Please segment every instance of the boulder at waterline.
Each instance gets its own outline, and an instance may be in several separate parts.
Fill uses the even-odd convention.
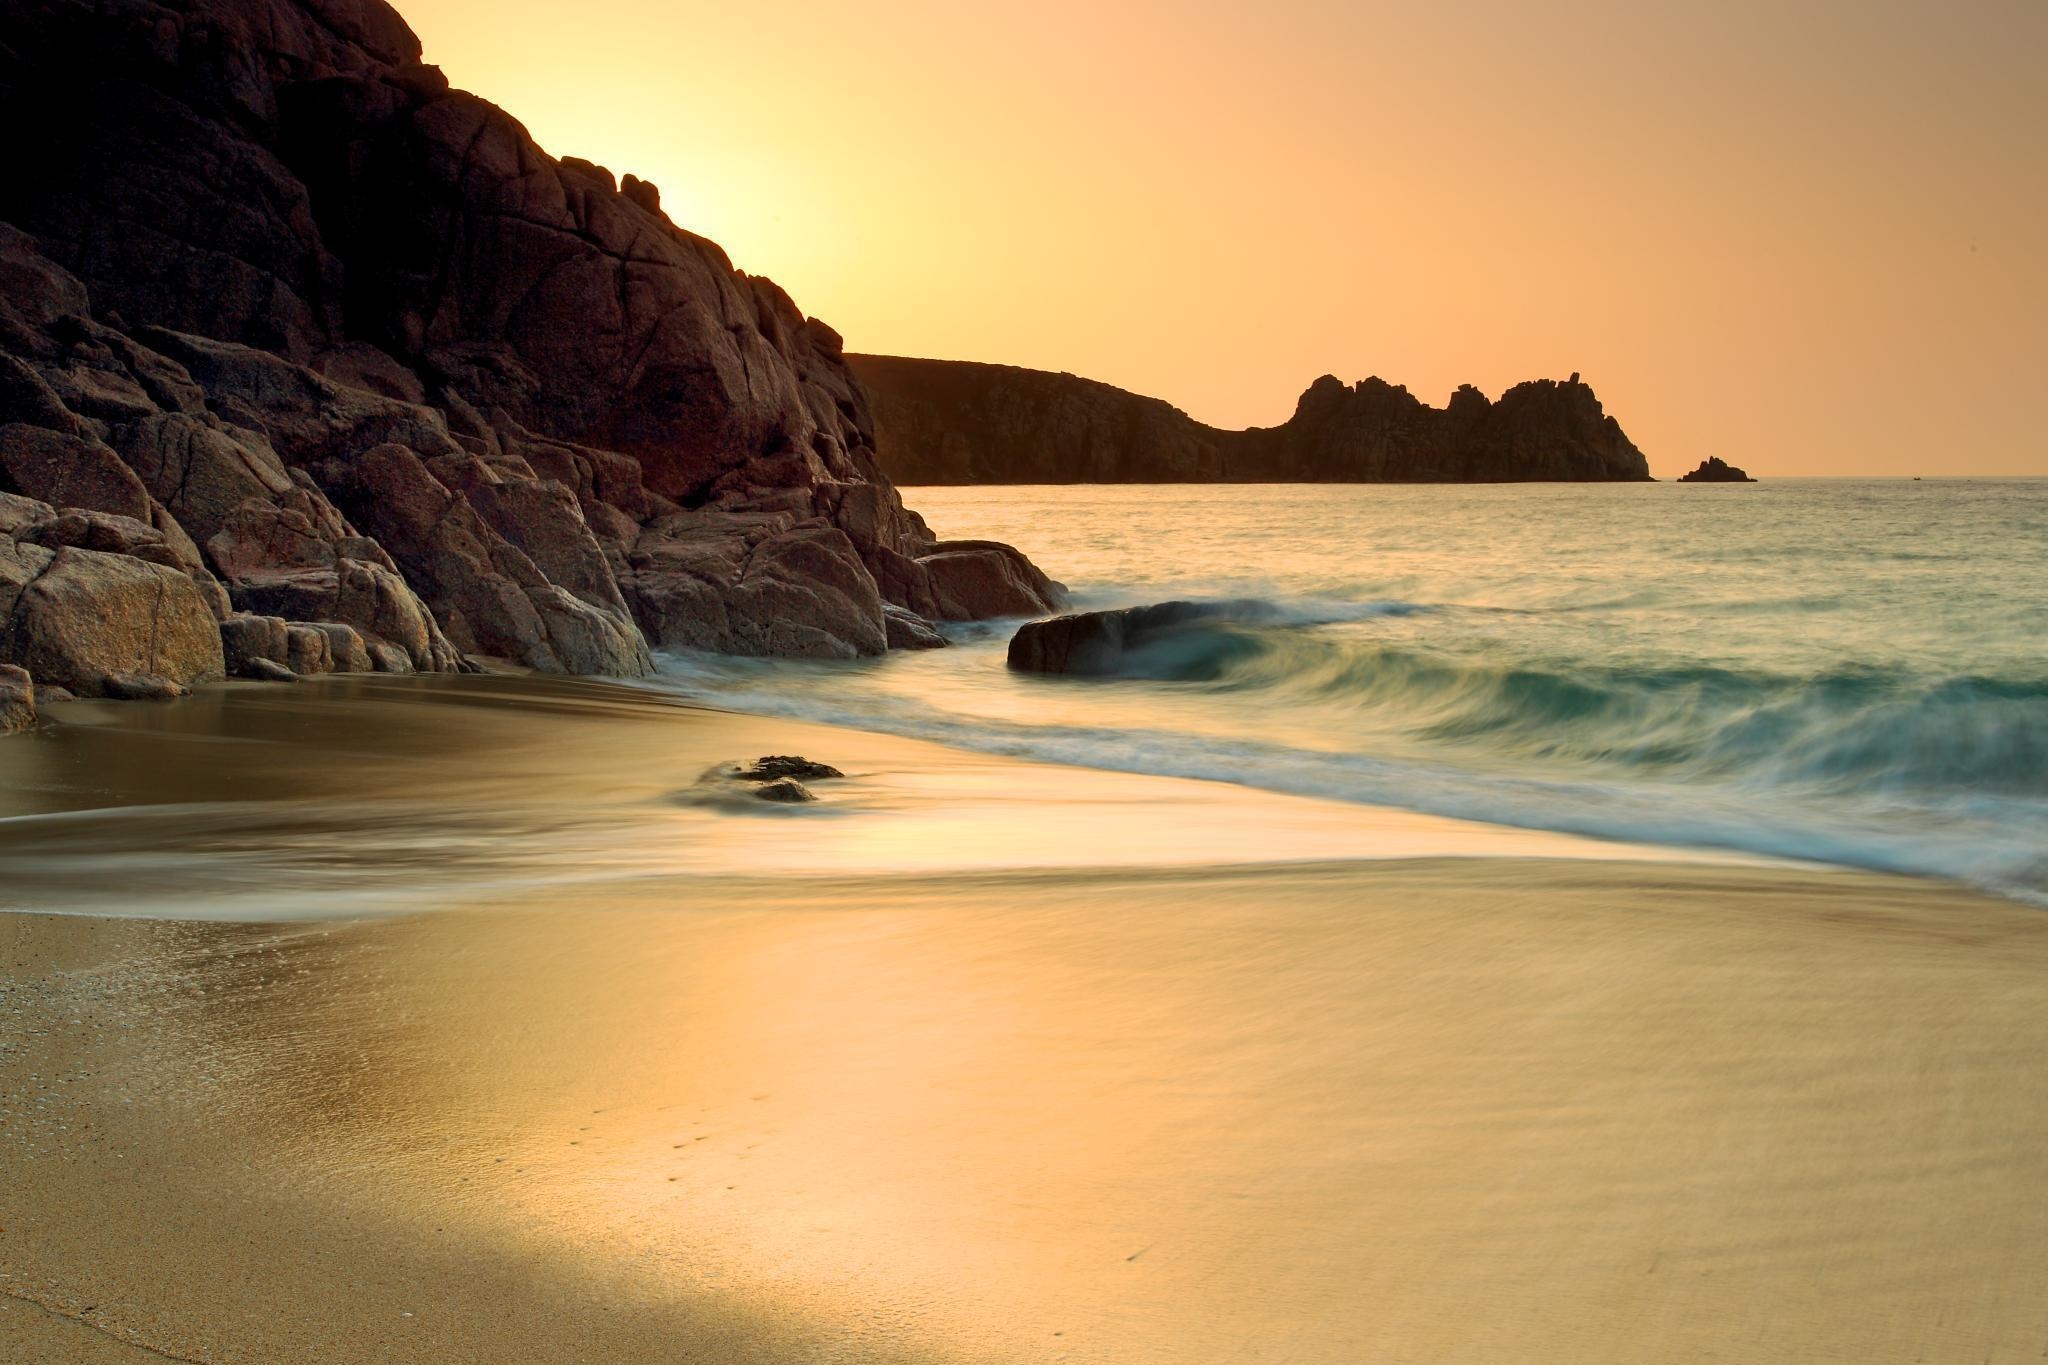
[[[1111,676],[1121,672],[1132,650],[1155,644],[1187,628],[1207,622],[1269,619],[1274,613],[1269,604],[1253,601],[1171,601],[1153,605],[1064,615],[1024,624],[1012,638],[1007,653],[1008,667],[1017,671],[1084,676]]]
[[[17,733],[34,725],[38,719],[35,701],[35,689],[31,675],[25,670],[13,665],[0,665],[0,735]]]

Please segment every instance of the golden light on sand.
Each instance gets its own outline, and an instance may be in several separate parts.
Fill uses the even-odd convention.
[[[1224,1360],[1250,1341],[1310,1358],[1628,1359],[1695,1356],[1735,1339],[1791,1354],[2019,1358],[2034,1328],[2000,1306],[2030,1296],[2041,1208],[2009,1193],[2041,1178],[2037,1097],[2012,1083],[2042,1032],[2031,984],[2045,949],[2037,915],[1930,884],[1804,871],[1502,861],[901,883],[723,897],[688,879],[276,939],[260,929],[146,935],[101,1008],[116,1032],[82,1056],[116,1088],[146,1077],[140,1108],[106,1116],[115,1143],[139,1120],[173,1135],[159,1155],[207,1192],[185,1228],[141,1169],[85,1168],[132,1191],[132,1217],[160,1220],[219,1279],[259,1246],[237,1230],[274,1203],[340,1237],[372,1239],[385,1277],[453,1248],[463,1272],[418,1288],[325,1284],[320,1260],[265,1265],[272,1293],[235,1310],[243,1332],[274,1332],[324,1303],[434,1306],[410,1331],[506,1345],[534,1304],[490,1302],[507,1282],[566,1296],[611,1344],[712,1314],[743,1359],[776,1358],[769,1326],[945,1359]],[[123,1051],[121,1021],[153,1008],[155,1071],[138,1072]],[[216,1114],[206,1098],[213,1075],[233,1076],[238,1110]],[[280,1187],[249,1188],[244,1152],[287,1173]],[[148,1006],[181,980],[187,999]]]

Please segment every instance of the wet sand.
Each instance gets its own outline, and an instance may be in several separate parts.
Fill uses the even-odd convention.
[[[71,910],[209,902],[239,917],[205,922],[15,912],[0,927],[0,1360],[2036,1361],[2047,1348],[2048,915],[1932,882],[1502,838],[1460,826],[1216,788],[1011,764],[872,737],[649,705],[569,684],[474,685],[440,694],[246,691],[215,708],[100,708],[0,759],[0,800],[74,815],[0,821],[0,863],[17,906],[66,892]],[[788,748],[850,767],[835,809],[764,818],[679,801],[698,759]],[[383,769],[391,815],[364,813],[363,774]],[[608,831],[630,855],[601,867]]]

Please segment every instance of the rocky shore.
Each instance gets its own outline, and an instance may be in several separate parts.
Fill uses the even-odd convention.
[[[0,118],[28,130],[0,190],[0,657],[49,695],[166,696],[225,674],[278,680],[321,671],[455,671],[489,657],[548,672],[634,676],[650,669],[649,649],[678,646],[745,654],[850,657],[939,642],[932,622],[1040,612],[1055,604],[1058,587],[1007,545],[938,540],[878,469],[870,403],[833,330],[665,216],[653,184],[543,152],[509,113],[448,85],[397,13],[377,0],[21,0],[0,11]]]
[[[1493,400],[1470,385],[1459,388],[1441,410],[1424,403],[1404,388],[1373,377],[1350,386],[1327,374],[1302,393],[1292,418],[1278,427],[1231,431],[1206,426],[1166,403],[1075,376],[998,365],[853,354],[848,361],[873,398],[880,460],[889,476],[902,484],[1230,482],[1433,482],[1650,481],[1647,461],[1580,376],[1518,384]]]

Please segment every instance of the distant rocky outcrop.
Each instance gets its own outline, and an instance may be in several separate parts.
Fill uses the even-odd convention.
[[[991,364],[851,354],[848,362],[869,393],[875,416],[878,452],[891,478],[908,485],[1043,482],[1208,482],[1228,479],[1224,448],[1232,434],[1204,426],[1167,403],[1076,376]]]
[[[1680,477],[1677,481],[1684,483],[1753,483],[1758,481],[1738,467],[1729,464],[1718,457],[1709,457],[1692,471]]]
[[[0,9],[0,124],[17,131],[0,188],[0,493],[18,495],[0,513],[0,661],[85,695],[155,695],[225,673],[258,678],[333,669],[451,670],[478,654],[558,673],[644,673],[652,645],[843,658],[938,638],[929,622],[1047,610],[1057,587],[1007,545],[938,541],[877,468],[870,405],[832,330],[663,215],[652,184],[543,152],[504,110],[448,86],[397,13],[377,0],[14,0]]]
[[[1165,403],[1077,377],[998,365],[855,354],[847,360],[873,399],[878,454],[888,475],[902,484],[1190,482],[1422,482],[1649,481],[1647,461],[1579,376],[1519,384],[1492,401],[1470,385],[1456,390],[1445,409],[1428,406],[1404,389],[1374,378],[1350,386],[1324,375],[1301,396],[1293,416],[1280,427],[1234,431],[1211,428]]]

